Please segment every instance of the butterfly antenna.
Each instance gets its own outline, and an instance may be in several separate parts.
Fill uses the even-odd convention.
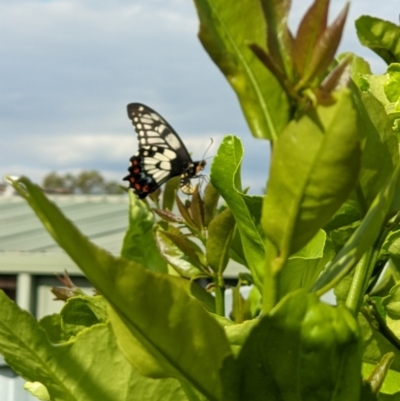
[[[214,141],[213,142],[213,138],[210,138],[210,143],[206,149],[203,155],[202,160],[206,160],[205,157],[208,151],[212,145]]]

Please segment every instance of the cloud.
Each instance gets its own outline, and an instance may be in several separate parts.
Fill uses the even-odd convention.
[[[77,171],[83,168],[98,169],[117,179],[125,174],[129,157],[135,152],[136,138],[126,112],[126,104],[135,101],[146,103],[163,115],[183,138],[189,150],[195,150],[193,157],[201,158],[211,136],[219,140],[227,133],[241,136],[246,151],[243,170],[244,186],[250,185],[256,188],[264,186],[269,157],[268,142],[252,139],[234,94],[223,76],[205,52],[197,38],[198,22],[194,5],[186,0],[106,0],[29,0],[16,0],[0,3],[0,118],[0,173],[26,174],[39,181],[44,174],[52,170]],[[371,60],[375,70],[383,71],[383,65],[374,54],[357,43],[353,21],[367,9],[372,9],[375,15],[388,19],[398,12],[392,2],[381,2],[357,0],[353,1],[341,50],[353,50]],[[307,4],[312,3],[298,0],[294,2],[290,23],[295,27]],[[331,16],[336,16],[346,1],[332,0]]]

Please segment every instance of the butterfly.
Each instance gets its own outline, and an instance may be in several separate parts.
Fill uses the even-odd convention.
[[[191,184],[191,179],[197,177],[201,170],[203,170],[206,164],[206,160],[196,161],[192,160],[184,144],[178,135],[168,122],[159,114],[147,106],[139,103],[132,103],[127,106],[128,115],[133,124],[138,137],[139,145],[138,153],[130,158],[131,165],[128,169],[129,173],[123,180],[127,180],[129,185],[142,200],[148,195],[153,192],[172,177],[180,176],[180,189],[186,194],[193,194],[194,188]]]

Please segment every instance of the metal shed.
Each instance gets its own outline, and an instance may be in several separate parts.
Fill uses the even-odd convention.
[[[54,274],[62,274],[66,269],[76,285],[91,292],[90,283],[84,278],[82,273],[58,245],[54,241],[44,228],[25,200],[18,196],[0,197],[0,287],[24,309],[28,310],[38,318],[57,312],[62,307],[62,303],[53,301],[54,297],[49,288],[59,284]],[[128,197],[124,195],[90,196],[78,195],[59,195],[50,197],[62,210],[92,241],[115,254],[119,254],[122,241],[128,222]],[[0,401],[29,401],[38,400],[23,389],[24,380],[11,370],[0,355]]]
[[[66,270],[76,285],[90,293],[92,288],[81,272],[65,253],[54,241],[26,202],[17,195],[0,197],[0,287],[22,308],[29,311],[39,319],[46,315],[58,312],[63,304],[53,300],[54,296],[50,291],[50,287],[60,285],[54,274],[61,274]],[[66,216],[71,219],[90,240],[114,254],[119,255],[124,235],[128,225],[128,197],[124,195],[54,195],[48,197],[58,205]],[[31,401],[38,400],[23,389],[24,380],[13,372],[0,356],[0,401]],[[238,271],[247,271],[244,267],[236,263],[231,263],[225,273],[226,278],[237,277]],[[227,314],[229,311],[231,293],[227,290]]]

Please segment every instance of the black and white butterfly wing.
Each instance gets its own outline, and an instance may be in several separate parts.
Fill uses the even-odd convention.
[[[190,172],[198,164],[193,162],[185,146],[178,135],[165,119],[152,109],[140,103],[132,103],[127,106],[129,119],[131,119],[138,137],[139,145],[138,153],[130,159],[131,165],[128,169],[130,174],[123,179],[129,181],[131,187],[140,198],[145,198],[148,194],[153,192],[161,185],[174,176],[182,175],[195,176]],[[186,181],[191,178],[189,176]]]

